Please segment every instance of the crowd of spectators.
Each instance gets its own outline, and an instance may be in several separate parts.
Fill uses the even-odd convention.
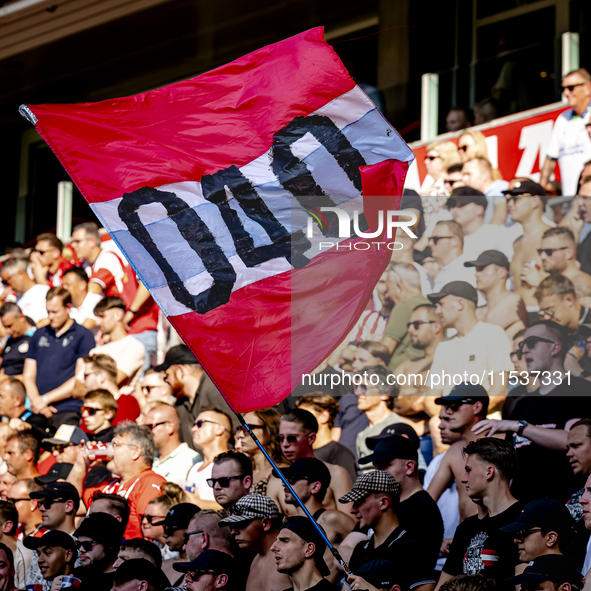
[[[573,110],[552,141],[557,159],[570,157],[579,192],[569,212],[547,208],[548,164],[539,183],[527,178],[502,179],[489,162],[483,135],[466,129],[458,143],[436,142],[427,148],[429,180],[420,195],[405,195],[402,206],[417,211],[416,238],[397,235],[400,243],[356,326],[326,359],[277,407],[247,413],[242,417],[292,488],[287,487],[186,346],[178,343],[149,294],[112,244],[92,222],[76,226],[67,246],[51,233],[38,236],[32,252],[13,250],[1,267],[0,462],[0,584],[4,590],[57,591],[68,586],[93,591],[162,591],[167,587],[204,591],[329,591],[338,587],[374,591],[479,591],[503,589],[582,591],[591,563],[591,214],[591,161],[572,150],[573,137],[587,150],[591,77],[583,70],[569,74],[562,83]],[[352,570],[346,573],[300,507],[295,493]],[[336,374],[354,379],[330,382]]]

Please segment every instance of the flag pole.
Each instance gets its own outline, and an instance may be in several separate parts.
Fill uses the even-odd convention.
[[[322,528],[316,521],[311,514],[269,454],[245,421],[241,414],[235,412],[237,417],[242,426],[250,436],[274,469],[275,474],[278,476],[302,509],[307,517],[312,523],[326,544],[332,554],[342,567],[347,576],[353,573],[338,551],[330,541]]]

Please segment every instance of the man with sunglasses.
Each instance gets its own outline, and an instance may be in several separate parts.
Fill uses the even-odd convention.
[[[185,574],[185,588],[189,591],[226,591],[234,587],[236,563],[232,556],[226,553],[215,550],[206,550],[190,562],[182,562],[174,564],[173,568],[177,571]],[[256,591],[266,591],[263,588]]]
[[[517,232],[520,224],[523,231],[513,244],[514,254],[511,261],[511,272],[516,291],[519,292],[527,306],[537,306],[534,295],[534,286],[540,282],[539,271],[542,264],[537,250],[540,245],[543,234],[552,227],[543,217],[547,200],[546,191],[538,184],[530,180],[519,180],[513,179],[510,184],[510,188],[504,192],[507,203],[508,210],[512,220],[517,223]]]
[[[101,574],[115,571],[114,566],[123,537],[123,525],[112,516],[104,513],[94,513],[82,520],[74,535],[77,539],[76,544],[80,556],[81,566],[74,571],[74,575],[82,580],[84,588],[104,589]]]
[[[275,589],[287,589],[291,583],[287,575],[277,572],[274,553],[270,550],[279,534],[283,518],[274,501],[268,497],[256,493],[244,496],[235,505],[230,516],[226,517],[219,522],[219,527],[229,527],[235,542],[240,549],[240,555],[245,551],[255,552],[245,587],[246,591],[265,591]]]
[[[17,480],[9,489],[7,495],[8,500],[13,503],[18,512],[18,516],[19,526],[17,532],[17,539],[21,540],[28,535],[33,535],[39,537],[48,530],[41,525],[42,521],[42,517],[36,500],[31,498],[29,494],[44,489],[43,485],[36,483],[34,479],[25,479],[23,480]]]
[[[559,161],[563,195],[572,196],[577,194],[577,186],[578,178],[584,164],[591,156],[591,142],[585,126],[589,121],[589,115],[591,99],[591,76],[587,70],[580,68],[565,75],[562,80],[563,94],[571,108],[563,112],[557,119],[553,128],[551,141],[546,154],[546,158],[541,175],[540,183],[545,189],[557,164]]]
[[[512,493],[521,500],[529,501],[543,496],[565,501],[576,487],[565,453],[568,429],[582,417],[591,417],[591,382],[565,373],[564,361],[568,348],[568,336],[564,328],[552,321],[542,320],[530,326],[525,333],[521,349],[532,381],[535,377],[531,372],[540,372],[537,389],[517,402],[508,418],[501,420],[484,420],[472,429],[477,436],[505,433],[516,447],[520,468],[512,482]]]
[[[194,446],[202,452],[203,460],[194,464],[186,478],[186,487],[190,500],[202,508],[219,509],[220,505],[215,496],[216,489],[224,488],[219,482],[207,483],[213,478],[214,458],[229,451],[228,443],[232,435],[231,429],[232,425],[229,416],[218,410],[212,409],[201,412],[192,426]],[[237,479],[237,475],[224,474],[222,483],[227,487],[229,482]],[[229,476],[230,480],[226,481]]]
[[[80,428],[72,425],[61,425],[52,438],[43,439],[42,442],[45,446],[49,446],[56,459],[56,463],[63,463],[74,464],[80,447],[83,441],[90,438]]]
[[[540,556],[572,554],[575,549],[571,546],[574,538],[575,521],[564,503],[551,499],[540,499],[527,504],[520,513],[515,522],[501,528],[501,530],[514,535],[514,542],[517,546],[520,562],[528,563]]]
[[[184,549],[189,560],[193,560],[206,550],[216,550],[234,556],[233,540],[228,528],[219,526],[219,523],[225,513],[217,511],[205,509],[197,513],[190,522],[184,537]],[[246,572],[242,578],[246,581],[249,572]]]
[[[478,438],[472,431],[472,427],[476,425],[487,416],[489,404],[489,397],[485,389],[481,386],[464,383],[456,386],[452,389],[448,396],[440,397],[435,399],[435,404],[441,407],[441,411],[447,420],[443,427],[461,435],[461,439],[452,444],[441,461],[440,465],[427,490],[434,500],[438,501],[442,494],[451,486],[453,482],[460,483],[464,473],[465,465],[463,454],[463,448],[468,444]],[[459,500],[460,517],[462,521],[476,513],[476,507],[469,497],[464,487],[458,484],[457,488]]]
[[[544,271],[552,275],[561,275],[569,279],[574,285],[577,298],[581,298],[591,295],[591,275],[581,271],[577,262],[577,245],[573,234],[569,228],[557,227],[548,230],[544,233],[542,239],[538,253],[541,258]]]
[[[115,428],[112,424],[118,409],[118,403],[110,391],[102,389],[98,389],[87,392],[83,399],[83,404],[81,411],[85,426],[88,432],[87,436],[89,440],[107,443],[112,440]]]
[[[159,403],[150,410],[145,416],[144,425],[151,430],[157,453],[152,468],[156,473],[161,475],[169,482],[173,482],[182,487],[186,481],[187,476],[193,465],[202,460],[201,456],[196,452],[188,447],[187,443],[180,443],[180,418],[176,409],[171,405],[164,403]]]
[[[73,267],[73,261],[69,260],[62,256],[63,247],[63,243],[55,234],[49,233],[44,233],[37,236],[35,247],[30,256],[30,265],[31,271],[37,284],[53,287],[62,287],[63,274]]]

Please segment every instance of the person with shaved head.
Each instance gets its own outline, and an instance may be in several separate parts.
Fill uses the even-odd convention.
[[[176,409],[171,405],[164,403],[159,403],[146,414],[145,421],[145,426],[151,430],[158,456],[154,459],[153,470],[168,480],[182,486],[186,480],[188,473],[195,463],[201,460],[201,456],[196,452],[188,447],[187,443],[180,443],[180,418]]]

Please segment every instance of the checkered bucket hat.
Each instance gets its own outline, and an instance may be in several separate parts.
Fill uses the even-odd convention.
[[[378,470],[374,470],[360,476],[356,481],[351,491],[339,499],[339,503],[345,503],[354,502],[363,499],[372,493],[387,493],[399,496],[401,491],[400,485],[390,473]]]
[[[253,494],[249,494],[241,498],[231,510],[233,514],[219,521],[219,526],[228,526],[232,524],[247,521],[254,519],[261,519],[266,517],[272,519],[282,517],[275,502],[270,498],[257,493]]]

